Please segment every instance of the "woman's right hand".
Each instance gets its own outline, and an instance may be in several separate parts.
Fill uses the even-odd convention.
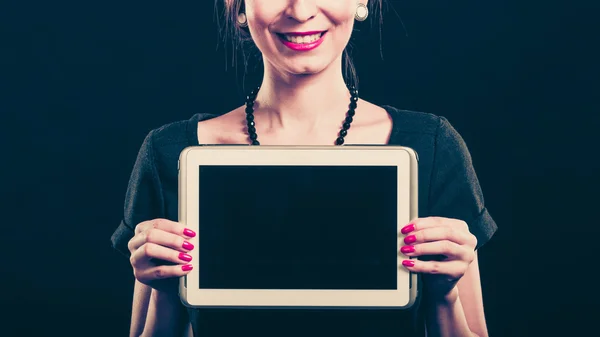
[[[186,228],[180,223],[164,219],[155,219],[139,223],[135,229],[135,235],[128,243],[128,248],[131,253],[130,261],[133,268],[135,278],[140,282],[158,290],[173,292],[177,290],[177,278],[188,274],[192,268],[190,262],[192,258],[188,253],[195,248],[188,240],[196,236],[194,232]]]

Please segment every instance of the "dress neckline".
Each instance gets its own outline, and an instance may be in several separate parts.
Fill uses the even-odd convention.
[[[197,131],[198,127],[197,123],[201,121],[213,118],[220,115],[205,113],[197,113],[190,118],[187,122],[186,133],[187,133],[188,143],[189,146],[199,146],[198,137],[198,133]],[[392,129],[388,141],[387,145],[396,145],[396,136],[400,129],[399,114],[398,110],[390,106],[382,106],[390,116],[392,121]]]

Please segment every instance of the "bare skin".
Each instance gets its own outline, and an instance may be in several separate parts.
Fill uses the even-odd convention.
[[[281,145],[332,145],[336,138],[344,118],[346,111],[342,109],[337,113],[331,113],[318,128],[312,129],[305,127],[300,127],[296,129],[283,130],[275,125],[277,123],[267,111],[261,110],[260,103],[255,106],[255,120],[260,142],[264,145],[274,144]],[[392,128],[391,118],[385,109],[363,100],[359,100],[354,120],[345,140],[345,144],[387,144]],[[241,106],[221,116],[198,123],[198,140],[200,144],[248,144],[249,141],[245,123],[245,107]]]
[[[132,309],[132,319],[130,329],[130,336],[182,336],[188,327],[187,314],[177,295],[176,288],[177,278],[190,273],[182,268],[191,261],[183,261],[179,255],[187,253],[193,249],[189,244],[195,234],[187,232],[183,225],[166,219],[155,219],[140,223],[136,227],[134,237],[128,242],[128,248],[131,254],[130,260],[136,280],[135,282]],[[175,263],[175,265],[166,265],[165,262]]]

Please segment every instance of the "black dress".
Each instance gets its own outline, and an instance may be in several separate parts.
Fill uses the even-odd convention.
[[[418,153],[419,159],[419,217],[438,216],[464,220],[478,240],[478,249],[491,238],[497,227],[484,204],[482,192],[466,145],[458,133],[445,118],[426,113],[407,111],[385,106],[393,121],[393,127],[389,143],[412,148]],[[195,336],[210,337],[237,337],[246,335],[302,337],[336,336],[353,337],[383,337],[424,336],[424,317],[421,306],[416,305],[408,310],[351,310],[237,309],[188,309]],[[163,218],[177,221],[178,215],[177,189],[178,181],[177,161],[180,153],[185,147],[198,145],[197,128],[198,121],[215,117],[207,114],[196,114],[191,119],[172,123],[151,131],[143,142],[131,175],[125,199],[123,219],[111,238],[115,249],[128,256],[127,242],[132,238],[135,225],[148,219]]]

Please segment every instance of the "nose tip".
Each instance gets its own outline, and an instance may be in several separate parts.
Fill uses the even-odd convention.
[[[301,0],[297,1],[293,1],[288,8],[287,13],[288,18],[292,19],[299,22],[304,22],[310,20],[315,17],[317,11],[316,7],[312,1],[304,1]]]
[[[315,16],[289,16],[289,18],[299,22],[305,22],[310,20]]]

